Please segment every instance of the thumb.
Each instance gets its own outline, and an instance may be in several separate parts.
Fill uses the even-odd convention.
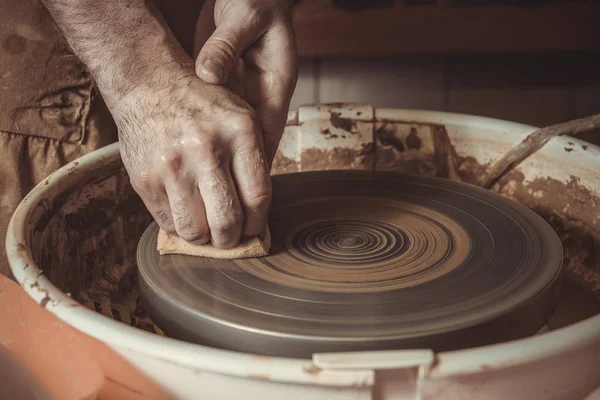
[[[247,48],[263,34],[265,29],[262,29],[261,24],[255,19],[249,19],[242,13],[237,12],[235,10],[222,16],[219,24],[213,33],[204,44],[196,60],[195,68],[197,76],[207,83],[216,84],[223,84],[227,83],[229,76],[236,66],[238,61]]]

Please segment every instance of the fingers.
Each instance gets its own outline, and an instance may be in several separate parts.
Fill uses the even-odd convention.
[[[267,27],[268,19],[263,18],[258,10],[248,9],[244,2],[232,2],[224,10],[220,10],[217,27],[203,45],[196,60],[196,73],[198,77],[207,83],[216,84],[225,84],[241,56],[251,44],[257,40],[265,31]]]
[[[271,198],[270,178],[263,150],[259,125],[254,115],[245,111],[229,115],[218,123],[194,128],[195,132],[188,137],[179,140],[178,144],[160,152],[153,166],[155,172],[151,178],[131,180],[143,199],[146,206],[162,229],[175,234],[189,242],[199,244],[212,243],[215,247],[226,249],[236,246],[242,237],[260,236],[265,230],[268,210]]]
[[[248,103],[255,109],[263,130],[265,150],[269,165],[271,164],[276,152],[286,122],[290,101],[296,85],[298,74],[297,59],[293,29],[289,21],[283,20],[268,30],[261,39],[262,45],[256,48],[252,47],[244,56],[247,72],[245,92]]]
[[[264,230],[270,192],[268,177],[265,173],[265,163],[258,139],[247,145],[243,139],[238,151],[232,149],[233,145],[213,138],[214,144],[205,146],[200,149],[191,145],[188,151],[174,152],[164,152],[157,166],[162,174],[151,181],[142,181],[134,186],[152,215],[161,229],[178,236],[191,243],[202,244],[210,242],[217,248],[231,248],[238,244],[242,236],[256,236]]]
[[[254,9],[250,2],[224,1],[215,4],[215,0],[208,0],[198,21],[196,39],[196,50],[199,54],[196,60],[196,74],[207,83],[218,84],[226,84],[252,106],[256,111],[263,129],[264,145],[269,170],[274,158],[285,124],[291,98],[294,91],[298,75],[298,66],[295,36],[292,21],[290,3],[277,0],[263,2],[260,10]],[[243,60],[245,76],[235,70]]]
[[[200,244],[204,244],[210,241],[210,233],[205,213],[204,203],[199,191],[196,180],[193,176],[179,175],[171,173],[165,177],[165,186],[169,201],[175,231],[178,236],[189,242]]]
[[[141,198],[145,206],[159,226],[163,230],[170,233],[174,233],[176,232],[169,201],[168,196],[164,187],[160,182],[148,182],[142,178],[142,185],[137,185],[135,180],[132,180],[132,186]]]
[[[270,181],[264,155],[260,124],[255,114],[232,93],[218,85],[198,85],[199,79],[193,78],[183,90],[185,95],[171,96],[177,101],[174,106],[167,104],[169,120],[161,120],[165,112],[152,113],[153,118],[144,118],[150,122],[149,126],[131,126],[123,124],[123,161],[131,178],[132,184],[161,228],[180,237],[189,242],[206,243],[210,240],[216,248],[230,248],[238,245],[242,236],[258,236],[265,230],[267,213],[271,195]]]
[[[227,249],[237,245],[241,236],[243,216],[235,185],[229,169],[229,163],[222,152],[215,149],[211,153],[206,154],[200,168],[198,186],[205,204],[206,217],[210,231],[211,242],[215,247]]]
[[[265,231],[271,196],[270,176],[266,164],[262,143],[260,126],[255,116],[250,113],[240,114],[229,117],[220,124],[220,135],[204,146],[197,156],[200,161],[198,184],[204,203],[212,244],[217,247],[228,248],[235,246],[242,237],[251,237],[260,235]]]
[[[267,214],[271,199],[271,193],[270,178],[264,154],[258,139],[246,142],[234,152],[232,167],[233,174],[238,190],[240,200],[243,210],[245,219],[244,223],[243,236],[248,237],[257,236],[264,232],[267,222]]]

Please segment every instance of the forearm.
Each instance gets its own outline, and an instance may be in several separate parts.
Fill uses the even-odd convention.
[[[184,51],[160,16],[157,10],[150,8],[147,0],[42,0],[59,27],[73,51],[84,63],[96,82],[109,108],[117,104],[119,100],[145,86],[153,84],[153,89],[168,84],[174,76],[192,74],[194,70],[193,61]]]

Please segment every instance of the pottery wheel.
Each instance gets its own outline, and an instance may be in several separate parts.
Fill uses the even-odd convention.
[[[179,255],[160,256],[156,249],[158,227],[154,222],[142,236],[138,248],[138,258],[141,292],[151,317],[171,337],[222,348],[266,355],[309,357],[316,352],[425,348],[439,351],[479,345],[531,335],[543,327],[556,306],[562,259],[561,242],[548,224],[529,209],[489,191],[474,186],[441,179],[391,173],[359,171],[324,171],[273,176],[273,199],[269,219],[272,241],[271,255],[263,258],[225,260]]]

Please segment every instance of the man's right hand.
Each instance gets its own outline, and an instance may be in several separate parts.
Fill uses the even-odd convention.
[[[194,62],[183,50],[151,2],[140,0],[42,0],[62,31],[73,50],[91,73],[118,127],[123,161],[134,187],[161,228],[176,233],[185,240],[201,243],[210,242],[221,249],[236,246],[242,236],[255,236],[264,232],[271,193],[268,165],[264,156],[261,129],[254,112],[247,103],[224,87],[202,82],[195,73]]]
[[[264,154],[261,131],[254,112],[245,102],[224,87],[202,83],[192,70],[189,75],[173,76],[159,90],[151,85],[131,91],[113,107],[113,116],[119,129],[122,157],[133,186],[161,228],[191,242],[204,243],[211,241],[214,246],[224,248],[235,246],[242,236],[256,236],[264,232],[271,194],[269,172]]]

